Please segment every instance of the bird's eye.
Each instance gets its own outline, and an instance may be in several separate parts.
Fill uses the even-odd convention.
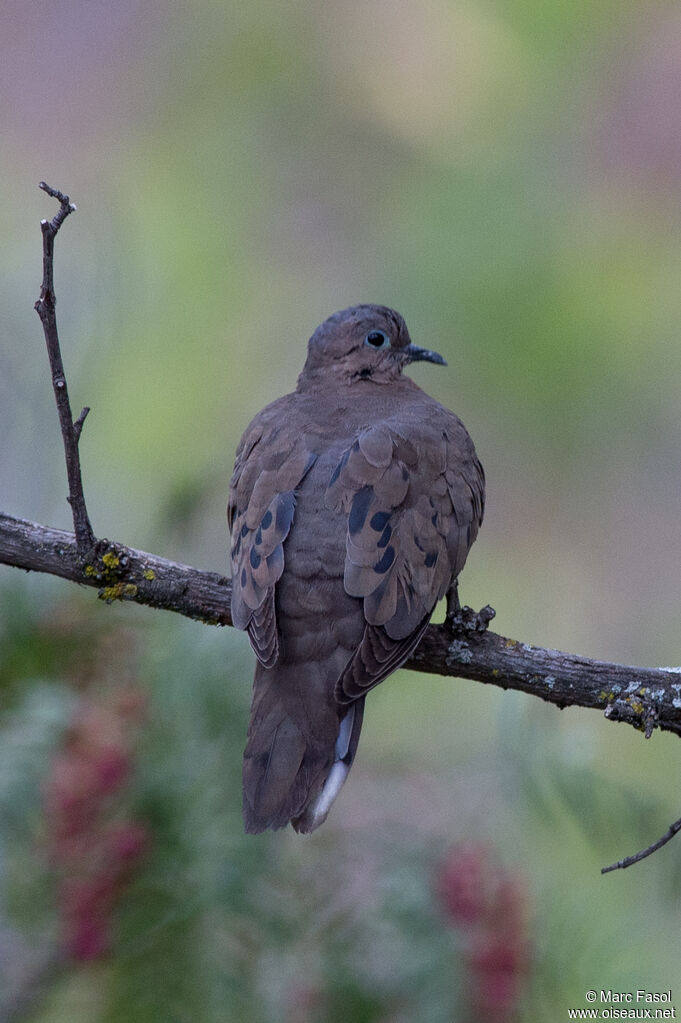
[[[375,330],[368,333],[365,338],[364,344],[375,349],[383,349],[390,346],[390,340],[387,334],[380,330]]]

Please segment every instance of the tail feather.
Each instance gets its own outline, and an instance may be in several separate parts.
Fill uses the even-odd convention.
[[[285,827],[290,821],[298,832],[310,832],[322,824],[349,771],[359,741],[364,700],[358,700],[348,708],[339,708],[334,702],[316,703],[314,723],[309,718],[310,707],[299,701],[289,706],[285,702],[286,686],[282,686],[278,671],[269,671],[258,664],[249,731],[243,766],[243,814],[245,829],[249,834]]]
[[[324,822],[349,773],[358,745],[364,710],[364,697],[351,705],[340,722],[338,735],[334,749],[334,759],[320,792],[314,799],[308,799],[304,812],[290,822],[298,833],[308,833],[314,830]]]
[[[300,732],[289,718],[283,716],[271,732],[268,745],[261,752],[245,753],[243,767],[243,812],[245,828],[248,833],[257,833],[268,828],[278,829],[286,826],[290,818],[289,807],[298,797],[296,779],[300,773],[305,753],[305,744]]]

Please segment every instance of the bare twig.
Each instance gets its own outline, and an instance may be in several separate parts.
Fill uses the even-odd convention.
[[[74,428],[74,432],[76,436],[77,442],[80,438],[81,431],[86,418],[90,411],[90,407],[84,407],[81,412],[77,419],[73,424]]]
[[[603,874],[620,869],[624,869],[646,858],[667,844],[681,829],[681,818],[671,825],[667,831],[662,837],[642,851],[627,857],[601,869],[601,874]]]
[[[83,424],[89,409],[83,409],[77,420],[73,420],[58,335],[56,319],[56,300],[53,275],[54,242],[57,234],[66,217],[77,208],[67,196],[41,181],[39,187],[60,203],[60,209],[51,221],[46,220],[40,221],[43,240],[43,277],[40,296],[35,307],[42,323],[46,342],[65,455],[69,492],[68,500],[71,506],[75,533],[79,554],[84,557],[93,545],[95,539],[86,508],[83,490],[78,445]]]

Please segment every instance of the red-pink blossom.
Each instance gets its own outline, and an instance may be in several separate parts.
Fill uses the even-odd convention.
[[[437,891],[446,914],[460,936],[471,1013],[477,1023],[512,1023],[518,1011],[524,983],[530,964],[530,944],[528,920],[528,896],[523,881],[500,866],[485,846],[471,844],[454,846],[438,869]]]
[[[55,756],[45,786],[45,807],[48,852],[57,876],[57,894],[63,944],[67,954],[80,961],[101,957],[109,949],[112,915],[115,903],[149,844],[150,836],[146,825],[129,819],[126,807],[126,788],[133,770],[130,729],[140,717],[143,701],[127,692],[125,697],[112,704],[83,703],[75,714],[63,746]]]

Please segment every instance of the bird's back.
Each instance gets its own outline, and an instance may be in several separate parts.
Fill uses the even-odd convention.
[[[232,482],[229,511],[233,542],[233,616],[236,625],[247,629],[258,660],[244,770],[244,818],[248,832],[293,823],[297,830],[310,831],[322,822],[351,765],[358,744],[365,693],[403,663],[420,639],[435,605],[457,578],[482,517],[483,477],[472,443],[459,419],[399,373],[387,383],[339,376],[335,362],[328,371],[301,375],[297,391],[273,403],[256,416],[241,440]]]

